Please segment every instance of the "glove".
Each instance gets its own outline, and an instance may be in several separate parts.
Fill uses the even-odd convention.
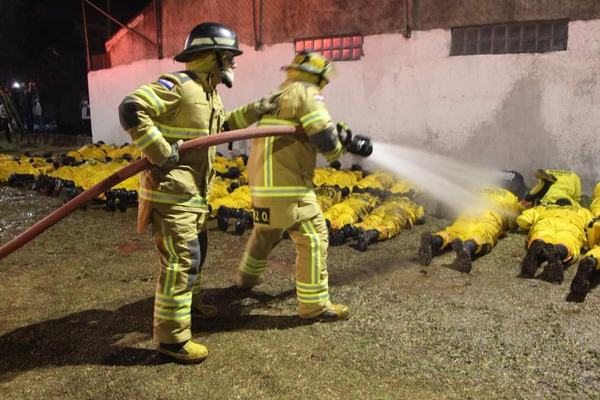
[[[171,153],[169,157],[160,165],[161,168],[166,169],[171,169],[178,165],[180,157],[179,156],[179,147],[183,142],[183,140],[179,140],[176,142],[171,144]]]
[[[352,140],[352,132],[348,124],[342,121],[339,121],[336,126],[339,139],[345,149],[350,144]]]
[[[282,93],[278,91],[266,96],[258,100],[254,104],[254,108],[256,112],[259,116],[266,114],[272,113],[279,108],[279,104],[278,100]]]

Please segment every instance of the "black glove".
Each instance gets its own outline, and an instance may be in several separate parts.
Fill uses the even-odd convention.
[[[364,157],[367,157],[371,155],[373,151],[373,149],[370,138],[363,136],[359,135],[353,136],[348,124],[342,121],[337,123],[337,130],[339,139],[342,144],[347,152]]]

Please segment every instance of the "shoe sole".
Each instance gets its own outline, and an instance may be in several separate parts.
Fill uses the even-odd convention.
[[[418,260],[419,264],[423,266],[427,266],[431,263],[433,256],[433,252],[431,247],[433,239],[433,234],[426,232],[421,235],[420,246],[418,252]]]
[[[526,278],[530,279],[534,277],[536,272],[539,267],[539,264],[537,259],[541,252],[541,243],[535,241],[528,250],[522,264],[520,276]]]
[[[458,238],[452,242],[452,248],[456,253],[456,257],[453,263],[452,262],[452,267],[460,272],[467,273],[471,272],[472,266],[472,261],[469,255],[465,250],[462,243]]]
[[[168,359],[174,362],[182,364],[195,364],[203,362],[208,356],[208,354],[198,358],[192,358],[186,357],[183,354],[175,353],[159,348],[157,351],[162,355],[168,357]]]
[[[570,291],[572,294],[578,297],[585,298],[585,297],[589,291],[591,277],[595,268],[594,264],[585,259],[581,263],[573,280],[571,284]]]

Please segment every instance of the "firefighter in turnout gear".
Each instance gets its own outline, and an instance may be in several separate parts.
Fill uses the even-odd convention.
[[[433,235],[429,232],[424,232],[421,237],[420,246],[418,252],[418,259],[420,264],[425,266],[430,264],[432,257],[436,256],[451,248],[456,252],[456,257],[452,265],[458,271],[467,273],[471,271],[473,260],[490,252],[497,242],[499,238],[503,236],[507,230],[516,227],[515,219],[521,210],[518,198],[508,190],[498,187],[490,187],[482,190],[481,195],[487,205],[485,209],[475,212],[462,213],[451,225]]]
[[[333,64],[319,53],[301,52],[295,56],[292,63],[284,68],[287,72],[287,78],[275,92],[278,96],[279,108],[272,114],[263,115],[259,121],[258,126],[279,125],[302,126],[306,134],[305,140],[293,136],[253,139],[248,165],[255,224],[239,267],[236,283],[238,287],[247,289],[253,287],[267,267],[267,258],[272,248],[281,238],[286,230],[296,246],[296,287],[299,315],[303,318],[334,320],[347,318],[350,312],[348,306],[330,303],[328,287],[327,263],[328,231],[313,188],[313,181],[317,152],[321,153],[330,163],[342,154],[344,147],[325,105],[321,91],[330,80]]]
[[[142,232],[150,224],[159,256],[161,268],[155,295],[154,316],[154,336],[160,352],[182,362],[200,362],[209,354],[206,347],[192,341],[191,322],[192,315],[204,318],[214,317],[218,311],[215,307],[202,304],[200,293],[200,273],[206,256],[207,236],[205,222],[208,211],[207,201],[212,180],[215,174],[212,167],[215,156],[215,147],[193,150],[179,157],[178,147],[181,142],[203,136],[218,134],[221,130],[244,128],[256,122],[262,113],[269,110],[268,100],[260,100],[241,107],[231,112],[225,112],[216,88],[220,82],[231,88],[234,77],[234,57],[242,54],[235,32],[225,26],[215,23],[203,23],[193,28],[186,40],[183,50],[174,60],[185,63],[185,71],[165,74],[152,83],[144,85],[125,97],[119,108],[121,124],[153,167],[141,173],[138,216],[138,231]]]
[[[570,294],[576,301],[583,301],[590,289],[590,284],[594,274],[600,273],[600,264],[598,261],[600,257],[600,182],[595,187],[593,193],[593,199],[590,207],[594,220],[588,224],[587,231],[588,246],[590,249],[580,261],[576,274],[571,284]]]
[[[578,205],[547,204],[538,206],[524,211],[517,219],[519,227],[529,232],[528,237],[528,249],[521,267],[521,276],[525,278],[533,278],[537,270],[543,261],[548,261],[540,278],[555,283],[562,283],[564,276],[563,266],[578,260],[582,248],[587,247],[586,228],[593,218],[589,210]]]
[[[534,172],[538,182],[529,192],[525,197],[522,203],[526,208],[540,204],[553,204],[560,202],[564,205],[566,204],[579,205],[582,196],[581,181],[578,175],[570,171],[560,170],[547,170],[539,169]]]

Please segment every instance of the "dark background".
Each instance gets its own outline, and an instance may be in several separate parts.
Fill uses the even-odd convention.
[[[45,118],[57,120],[58,132],[74,134],[80,133],[80,104],[82,97],[87,96],[87,72],[82,7],[81,0],[1,0],[0,7],[0,86],[9,88],[14,81],[24,82],[35,81],[38,85]],[[86,11],[90,49],[92,54],[104,54],[104,43],[120,26],[111,22],[87,4]],[[99,7],[110,12],[117,20],[126,23],[153,0],[91,0]]]

